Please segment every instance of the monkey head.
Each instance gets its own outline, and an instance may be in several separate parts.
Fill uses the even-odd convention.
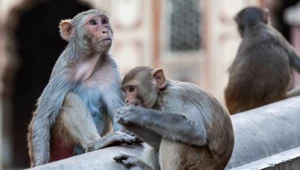
[[[76,45],[80,49],[84,50],[90,53],[95,53],[106,52],[110,49],[113,39],[113,32],[110,25],[108,16],[102,12],[98,10],[93,9],[93,10],[86,11],[78,14],[72,19],[62,20],[59,27],[61,35],[63,39]]]
[[[136,67],[126,74],[123,80],[122,85],[122,89],[124,93],[125,100],[127,105],[133,104],[134,105],[140,105],[144,107],[151,108],[156,104],[158,97],[158,92],[162,90],[167,86],[167,82],[168,82],[164,74],[162,69],[158,68],[157,69],[153,69],[149,67]]]
[[[267,8],[263,9],[256,7],[247,7],[238,12],[234,18],[235,21],[238,27],[239,32],[242,37],[246,27],[250,27],[256,24],[261,23],[268,24],[270,20],[269,17],[269,12]]]

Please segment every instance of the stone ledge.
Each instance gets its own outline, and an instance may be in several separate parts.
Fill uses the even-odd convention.
[[[231,169],[232,170],[248,170],[252,169],[259,170],[273,170],[286,169],[295,170],[300,169],[300,147],[297,148],[282,152],[278,154],[265,158],[259,160],[242,166]]]
[[[263,161],[263,159],[291,149],[300,147],[300,97],[296,97],[281,101],[231,116],[233,124],[235,136],[235,144],[233,154],[226,170],[242,166],[255,161]],[[73,157],[59,161],[32,168],[32,170],[41,170],[56,169],[65,170],[69,169],[76,170],[97,170],[101,169],[112,170],[126,170],[123,166],[113,162],[112,157],[124,152],[141,157],[142,146],[128,146],[124,145],[124,146],[111,147]],[[290,155],[285,154],[287,157],[282,160],[288,160]]]
[[[113,161],[113,157],[116,156],[121,153],[126,153],[140,157],[142,152],[143,147],[140,145],[122,145],[124,146],[120,146],[105,148],[100,150],[87,153],[62,160],[54,162],[49,163],[44,165],[35,167],[30,169],[31,170],[86,170],[99,170],[103,169],[108,170],[127,170],[125,167]]]
[[[264,106],[231,116],[233,124],[235,136],[235,144],[233,153],[229,163],[226,169],[237,167],[255,161],[259,160],[284,151],[299,147],[300,145],[300,97],[292,97],[294,98],[287,99]]]

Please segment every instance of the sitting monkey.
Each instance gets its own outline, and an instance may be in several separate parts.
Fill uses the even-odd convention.
[[[62,38],[69,42],[66,48],[61,54],[54,67],[49,81],[42,93],[38,101],[36,110],[29,126],[28,141],[29,153],[32,167],[44,164],[50,161],[58,160],[72,156],[73,154],[74,145],[81,146],[85,151],[94,150],[108,146],[115,143],[126,142],[135,142],[135,138],[119,131],[103,136],[112,131],[112,122],[114,126],[114,130],[118,130],[120,126],[114,120],[114,116],[118,108],[125,105],[121,89],[121,77],[116,60],[109,55],[109,50],[112,44],[113,38],[113,33],[110,25],[108,16],[101,11],[93,9],[77,14],[73,19],[63,20],[60,24],[60,30]]]
[[[154,69],[147,67],[137,67],[129,72],[124,78],[122,85],[127,106],[120,109],[117,114],[116,119],[124,128],[132,132],[145,142],[147,146],[144,151],[143,162],[132,155],[122,154],[113,159],[131,169],[139,169],[148,170],[152,169],[173,170],[182,170],[186,169],[191,170],[223,170],[226,166],[232,154],[234,143],[234,136],[233,129],[230,117],[226,109],[211,95],[197,86],[190,83],[174,81],[166,79],[162,69]]]
[[[300,57],[295,50],[283,36],[275,29],[270,24],[270,16],[268,10],[250,6],[239,11],[236,15],[234,19],[237,25],[238,31],[242,39],[235,58],[228,70],[229,74],[229,80],[224,92],[226,105],[230,114],[234,114],[262,106],[291,97],[300,95],[300,87],[290,90],[292,82],[292,69],[300,73]]]

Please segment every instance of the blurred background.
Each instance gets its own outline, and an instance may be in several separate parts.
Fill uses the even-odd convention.
[[[0,148],[1,154],[0,167],[13,168],[29,168],[29,160],[26,139],[27,127],[31,118],[35,103],[48,81],[53,65],[67,43],[60,38],[59,34],[58,25],[61,19],[71,18],[78,13],[92,8],[96,8],[104,11],[110,16],[115,38],[111,51],[112,55],[118,60],[123,75],[134,67],[140,65],[164,68],[166,76],[173,79],[195,83],[211,93],[224,104],[223,93],[228,80],[227,70],[235,55],[241,39],[238,34],[233,18],[236,13],[243,8],[250,5],[264,7],[268,7],[271,14],[273,26],[281,32],[286,38],[291,43],[300,51],[300,8],[297,4],[298,0],[0,0],[0,110]],[[294,85],[300,84],[299,75],[294,74]]]

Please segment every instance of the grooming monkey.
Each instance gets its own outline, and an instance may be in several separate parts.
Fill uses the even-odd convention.
[[[147,67],[137,67],[130,71],[123,79],[122,86],[125,96],[125,101],[128,106],[121,108],[116,116],[116,120],[126,129],[132,132],[147,144],[144,153],[144,160],[140,160],[134,156],[123,154],[114,157],[115,160],[130,169],[139,169],[148,170],[152,169],[173,170],[181,170],[185,169],[194,170],[198,169],[207,170],[223,170],[227,164],[232,154],[234,142],[234,137],[232,124],[228,113],[224,107],[211,95],[204,90],[193,84],[175,81],[166,79],[162,69],[154,69]]]
[[[29,125],[28,142],[29,152],[32,167],[44,164],[48,162],[68,157],[73,155],[74,145],[78,145],[86,151],[93,150],[108,146],[115,143],[124,142],[135,142],[135,138],[119,131],[110,134],[101,138],[104,135],[112,131],[112,124],[117,109],[125,105],[121,89],[121,78],[116,61],[108,53],[112,43],[113,35],[108,16],[99,10],[89,10],[78,14],[72,19],[66,20],[62,20],[60,24],[60,32],[63,39],[69,42],[66,48],[62,53],[54,66],[49,82],[43,91],[37,103],[37,108]],[[114,122],[114,130],[118,130],[120,126]]]
[[[240,45],[235,59],[229,69],[229,81],[225,91],[225,96],[226,104],[230,114],[234,114],[240,112],[261,106],[300,94],[300,88],[289,90],[292,80],[292,71],[293,67],[297,72],[300,72],[300,59],[291,45],[286,41],[284,37],[269,24],[269,16],[268,11],[255,7],[248,7],[243,9],[237,14],[235,18],[242,41]]]

